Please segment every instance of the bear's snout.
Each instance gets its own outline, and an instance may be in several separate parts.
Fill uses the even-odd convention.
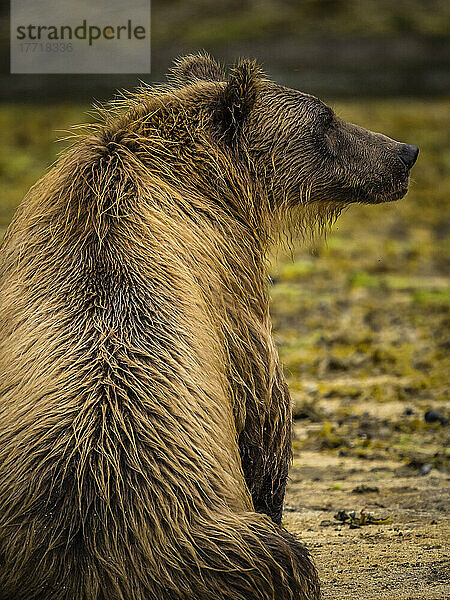
[[[406,144],[402,144],[399,154],[401,160],[408,170],[412,168],[416,161],[418,156],[419,150],[417,146]]]

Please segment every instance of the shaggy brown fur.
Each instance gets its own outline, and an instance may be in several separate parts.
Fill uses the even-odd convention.
[[[264,80],[252,62],[240,62],[225,83],[223,70],[206,56],[188,57],[175,67],[173,84],[159,89],[144,89],[118,106],[106,109],[105,122],[77,143],[30,192],[15,215],[1,250],[0,295],[0,600],[315,600],[320,597],[316,573],[306,550],[279,525],[291,449],[291,419],[289,399],[271,334],[265,271],[265,252],[288,214],[291,225],[316,218],[322,223],[342,205],[335,202],[343,185],[361,187],[354,172],[339,172],[341,186],[328,174],[328,196],[319,172],[328,168],[322,140],[308,147],[307,135],[318,138],[311,114],[324,107],[314,98],[299,93],[295,126],[306,136],[300,153],[286,125],[295,110],[282,95],[294,93]]]

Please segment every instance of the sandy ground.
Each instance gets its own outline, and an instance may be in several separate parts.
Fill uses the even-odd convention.
[[[324,600],[358,599],[372,600],[443,600],[450,597],[450,565],[448,559],[450,532],[448,511],[450,491],[449,476],[433,468],[428,475],[419,475],[418,471],[391,460],[368,460],[321,451],[302,451],[296,453],[290,477],[284,521],[288,529],[297,533],[312,552],[321,577]],[[359,512],[364,510],[379,518],[390,517],[390,523],[353,528],[336,520],[333,516],[342,509]],[[304,436],[305,423],[301,421],[296,424],[297,436]],[[365,486],[379,491],[358,493],[353,490],[359,486]]]

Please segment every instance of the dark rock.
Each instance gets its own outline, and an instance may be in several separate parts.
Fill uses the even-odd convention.
[[[330,520],[322,520],[319,525],[321,527],[328,527],[332,526],[334,527],[336,523]]]
[[[334,516],[335,519],[342,522],[345,522],[350,520],[350,516],[346,510],[339,510]]]
[[[352,493],[358,494],[373,493],[379,493],[379,489],[378,487],[374,487],[368,486],[364,484],[362,484],[352,489]]]
[[[430,409],[424,414],[424,418],[427,423],[434,423],[438,422],[442,425],[447,425],[448,423],[448,419],[440,412],[434,409]]]

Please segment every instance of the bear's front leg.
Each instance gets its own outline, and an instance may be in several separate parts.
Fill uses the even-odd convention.
[[[289,466],[292,458],[292,413],[289,393],[279,366],[277,366],[275,379],[267,406],[263,408],[251,401],[247,401],[245,425],[239,436],[239,447],[244,475],[253,500],[255,511],[269,515],[275,523],[281,524],[283,506]]]

